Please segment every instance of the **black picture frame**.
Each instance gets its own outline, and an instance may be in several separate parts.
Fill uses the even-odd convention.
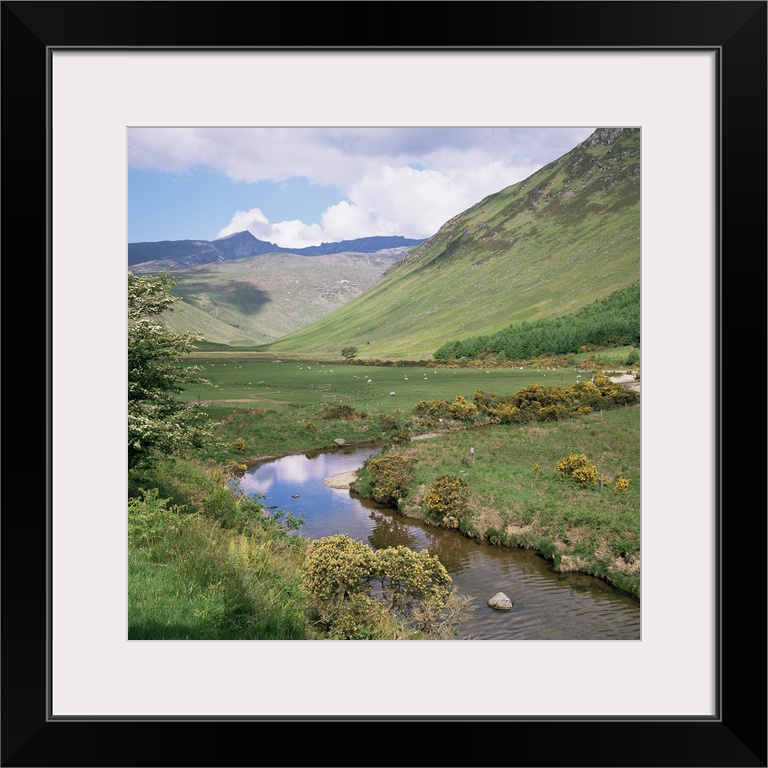
[[[734,386],[739,371],[764,362],[766,260],[766,2],[520,2],[369,3],[277,2],[2,2],[2,178],[6,281],[16,295],[18,286],[34,284],[27,296],[39,296],[45,274],[46,404],[46,489],[44,505],[37,489],[29,493],[29,461],[39,462],[39,435],[10,448],[28,462],[8,477],[13,504],[7,504],[2,523],[2,766],[418,765],[423,766],[766,766],[766,519],[764,461],[756,461],[754,444],[765,445],[762,431],[754,435],[755,415],[765,401],[746,377]],[[50,52],[60,47],[89,49],[152,48],[306,48],[471,49],[478,48],[709,49],[717,52],[719,65],[719,180],[717,348],[717,502],[718,511],[716,716],[709,718],[473,718],[452,717],[156,718],[51,719],[50,704],[51,418],[50,221]],[[696,585],[695,558],[680,541],[680,557],[691,557],[691,584],[672,585],[682,599]],[[6,352],[19,357],[17,323],[8,327]],[[355,20],[354,32],[327,19],[341,13]],[[353,45],[334,45],[352,35],[363,39]],[[244,23],[254,12],[265,24]],[[616,680],[616,695],[632,695]],[[684,397],[686,383],[669,396]],[[26,340],[23,358],[35,348]]]

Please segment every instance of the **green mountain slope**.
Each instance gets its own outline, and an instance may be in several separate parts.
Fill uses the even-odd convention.
[[[317,320],[358,295],[378,281],[384,272],[402,256],[402,248],[370,254],[352,253],[315,256],[305,256],[293,254],[268,254],[198,266],[172,272],[180,280],[173,293],[182,298],[163,320],[176,333],[191,331],[202,333],[207,341],[237,346],[269,343]]]
[[[640,280],[640,129],[598,129],[586,140],[527,179],[490,196],[447,222],[435,235],[409,253],[368,290],[316,322],[267,346],[274,353],[337,355],[342,346],[357,345],[363,358],[427,358],[446,341],[495,332],[515,323],[566,315]]]

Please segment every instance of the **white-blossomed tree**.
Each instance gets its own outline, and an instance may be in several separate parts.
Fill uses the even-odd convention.
[[[203,339],[199,333],[174,333],[162,323],[163,315],[173,310],[178,297],[171,292],[179,280],[165,272],[155,275],[135,275],[129,271],[128,278],[128,463],[130,469],[150,462],[156,453],[170,454],[207,444],[213,437],[202,405],[179,398],[188,383],[205,381],[200,375],[200,366],[182,365],[183,358],[193,350],[194,343]]]

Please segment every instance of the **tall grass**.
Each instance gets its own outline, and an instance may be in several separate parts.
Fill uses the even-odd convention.
[[[307,618],[306,597],[301,588],[301,573],[307,541],[290,533],[284,526],[266,517],[260,504],[232,493],[218,469],[187,460],[164,458],[151,469],[132,473],[129,506],[129,640],[153,639],[316,639],[320,637]]]

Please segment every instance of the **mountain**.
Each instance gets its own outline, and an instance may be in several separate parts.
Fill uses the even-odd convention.
[[[191,331],[202,333],[207,341],[238,347],[269,343],[323,317],[376,283],[387,269],[403,256],[406,247],[386,249],[375,253],[344,253],[310,256],[287,253],[271,253],[196,266],[173,272],[179,281],[172,291],[180,298],[173,311],[164,316],[164,323],[176,333]],[[158,262],[148,262],[135,267],[137,273]]]
[[[569,152],[524,180],[489,196],[445,223],[435,235],[411,250],[364,293],[315,322],[267,346],[271,353],[337,355],[342,346],[358,346],[361,358],[428,358],[446,341],[495,332],[512,324],[567,315],[640,281],[640,129],[630,128],[600,128]]]
[[[200,265],[250,257],[264,254],[287,253],[309,256],[314,256],[356,252],[369,254],[394,248],[409,248],[423,243],[424,239],[411,239],[398,236],[377,236],[343,241],[296,249],[284,248],[257,238],[248,231],[244,231],[211,241],[188,240],[128,243],[128,266],[137,274],[141,272],[177,271]]]

